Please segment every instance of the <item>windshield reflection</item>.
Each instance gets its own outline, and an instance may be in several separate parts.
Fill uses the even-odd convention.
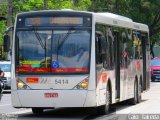
[[[84,30],[64,30],[44,31],[36,30],[38,31],[33,30],[35,31],[21,31],[17,32],[18,41],[18,49],[17,54],[18,52],[17,58],[18,62],[16,71],[19,72],[60,72],[62,73],[71,72],[75,73],[80,72],[88,72],[89,68],[89,61],[90,41],[90,31]]]

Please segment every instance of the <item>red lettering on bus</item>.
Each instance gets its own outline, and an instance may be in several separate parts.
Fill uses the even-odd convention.
[[[58,97],[58,93],[46,93],[43,95],[47,98],[57,98]]]

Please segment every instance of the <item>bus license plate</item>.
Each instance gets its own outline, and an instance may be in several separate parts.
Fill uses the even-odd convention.
[[[44,93],[44,96],[47,98],[57,98],[58,97],[58,93]]]

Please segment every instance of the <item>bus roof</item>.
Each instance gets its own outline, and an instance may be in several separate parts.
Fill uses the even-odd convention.
[[[107,12],[103,13],[96,13],[96,14],[108,17],[115,19],[119,19],[120,20],[132,22],[133,20],[127,17],[115,14]]]
[[[54,12],[54,13],[58,14],[62,12],[69,13],[70,13],[74,15],[81,14],[83,13],[85,15],[93,15],[95,22],[96,23],[108,24],[110,26],[117,26],[127,28],[143,31],[144,31],[148,32],[149,30],[147,25],[135,22],[131,19],[127,17],[111,13],[107,12],[94,13],[94,12],[79,11],[70,9],[63,9],[61,10],[46,10],[34,11],[19,13],[18,16],[25,15],[37,14],[42,15],[40,14],[45,13],[45,15],[49,14]]]
[[[93,13],[95,18],[95,22],[98,23],[109,24],[107,25],[113,26],[117,26],[127,28],[134,29],[142,31],[144,31],[148,32],[149,30],[148,31],[148,27],[147,25],[135,22],[133,22],[133,20],[127,17],[122,16],[111,13]]]
[[[79,14],[83,14],[81,13],[86,14],[90,15],[88,14],[90,14],[91,16],[92,12],[80,11],[68,9],[63,9],[61,10],[44,10],[32,11],[19,13],[17,14],[18,16],[29,15],[34,14],[41,15],[45,15],[53,13],[55,14],[64,13],[62,12],[66,13],[70,13],[74,15]]]

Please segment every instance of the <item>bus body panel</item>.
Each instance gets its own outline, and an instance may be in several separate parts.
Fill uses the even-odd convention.
[[[11,100],[12,106],[17,107],[22,107],[18,94],[18,91],[16,90],[11,90]]]
[[[133,60],[129,63],[131,64],[127,67],[129,68],[121,69],[121,84],[120,82],[121,86],[121,96],[120,101],[123,101],[134,97],[134,84],[137,76],[137,82],[140,83],[140,76],[142,76],[142,66],[143,68],[142,64],[142,60]],[[139,69],[138,70],[137,62],[139,63],[140,61],[141,68]]]
[[[31,75],[29,76],[21,76],[23,77],[19,76],[18,79],[19,80],[20,80],[30,88],[30,89],[35,90],[39,90],[41,89],[46,90],[50,89],[57,90],[67,90],[76,89],[75,87],[82,81],[86,78],[88,78],[88,75],[83,75],[79,76],[79,75],[74,77],[72,76],[73,77],[67,76],[61,76],[63,75],[57,76],[41,76]],[[38,81],[33,81],[34,79]]]
[[[120,68],[120,96],[119,101],[123,101],[134,97],[134,86],[135,80],[139,80],[137,81],[140,85],[140,78],[141,80],[143,75],[142,70],[143,66],[142,65],[143,61],[140,59],[136,59],[138,60],[133,60],[128,67],[129,68]],[[119,21],[117,15],[113,15],[115,16],[110,18],[108,16],[106,17],[104,16],[108,13],[104,14],[106,13],[98,14],[100,13],[95,13],[96,18],[95,16],[96,23],[98,23],[102,25],[106,25],[107,26],[112,27],[112,29],[117,28],[114,30],[123,29],[129,29],[137,31],[138,30],[143,33],[143,32],[148,33],[148,26],[143,24],[136,23],[130,20],[125,20]],[[116,102],[116,91],[114,87],[114,89],[115,91],[112,90],[112,102],[113,104],[115,100]],[[141,67],[140,70],[137,69],[138,65],[136,64],[140,63],[141,64],[140,67]],[[101,89],[103,88],[102,86],[97,89]],[[111,77],[112,80],[115,77]],[[101,96],[103,96],[105,100],[105,98],[102,94]],[[112,87],[115,85],[111,85]],[[146,62],[149,63],[148,61]],[[146,59],[148,60],[148,58]],[[108,73],[108,70],[107,71]]]
[[[92,16],[92,30],[91,45],[91,52],[90,59],[91,57],[90,61],[91,59],[90,64],[90,77],[89,75],[90,81],[93,81],[91,82],[90,82],[88,86],[88,90],[95,90],[96,88],[96,79],[95,81],[96,77],[95,64],[95,51],[94,53],[95,45],[95,38],[94,40],[95,36],[95,24],[94,20],[95,22],[95,18],[96,17]]]
[[[100,76],[99,80],[97,80],[96,94],[97,96],[97,104],[98,106],[103,105],[105,104],[106,96],[106,87],[109,83],[109,79],[110,80],[111,86],[111,91],[112,99],[111,103],[115,103],[116,102],[115,99],[115,95],[116,97],[115,92],[115,71],[111,71],[107,70],[109,71],[104,71],[102,72],[104,73],[100,74],[99,78]],[[107,75],[105,80],[104,78],[103,80],[103,74],[106,74]]]
[[[17,91],[13,91],[12,94],[12,105],[15,107],[40,107],[49,108],[66,107],[91,107],[96,106],[95,97],[95,93],[94,91],[90,91],[82,90],[81,91],[77,90],[19,90]],[[17,99],[18,97],[21,102],[16,102],[13,100]]]

